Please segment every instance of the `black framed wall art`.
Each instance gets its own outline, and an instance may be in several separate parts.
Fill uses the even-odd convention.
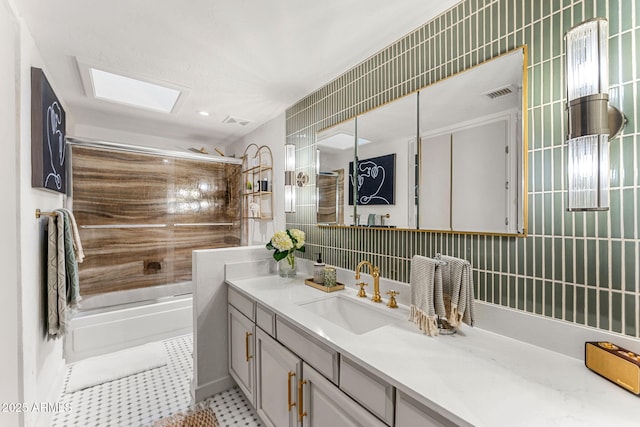
[[[65,137],[66,132],[65,111],[41,69],[31,67],[31,145],[32,167],[32,187],[51,190],[62,193],[66,193],[66,152]]]
[[[357,205],[395,205],[395,187],[394,183],[395,177],[395,165],[396,153],[366,159],[357,161],[357,178],[354,177],[354,162],[349,162],[349,205],[353,205],[354,191],[354,184],[357,184]]]

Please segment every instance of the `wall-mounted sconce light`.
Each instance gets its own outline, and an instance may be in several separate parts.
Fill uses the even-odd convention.
[[[568,202],[567,210],[576,211],[609,210],[609,140],[615,137],[620,132],[626,121],[623,114],[608,103],[608,23],[606,19],[598,18],[580,23],[565,34],[566,52],[566,74],[568,123],[567,146]]]
[[[285,197],[285,212],[290,213],[295,212],[296,202],[296,192],[295,162],[295,144],[285,144],[285,186],[284,199]]]

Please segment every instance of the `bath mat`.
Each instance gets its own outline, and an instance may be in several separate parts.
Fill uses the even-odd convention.
[[[86,359],[76,363],[72,367],[70,377],[66,389],[66,393],[70,393],[151,369],[166,365],[169,361],[164,345],[160,342],[153,342],[144,345]]]
[[[148,427],[219,427],[219,425],[214,411],[210,406],[211,400],[207,400],[199,403],[194,407],[170,416],[162,418],[156,421]]]

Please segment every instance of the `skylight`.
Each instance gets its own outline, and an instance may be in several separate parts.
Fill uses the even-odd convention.
[[[171,113],[181,93],[179,90],[108,72],[92,68],[89,68],[95,98],[166,113]]]
[[[352,149],[354,144],[354,136],[349,134],[340,132],[317,141],[317,146],[331,149],[340,150]],[[358,145],[363,145],[371,142],[372,141],[363,138],[359,138]]]

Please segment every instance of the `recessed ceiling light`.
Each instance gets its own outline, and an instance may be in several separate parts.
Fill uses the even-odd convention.
[[[93,93],[95,98],[167,113],[171,113],[181,94],[180,90],[116,74],[93,68],[89,68],[92,83]]]
[[[202,116],[209,116],[209,112],[205,111],[199,111],[198,114]]]

